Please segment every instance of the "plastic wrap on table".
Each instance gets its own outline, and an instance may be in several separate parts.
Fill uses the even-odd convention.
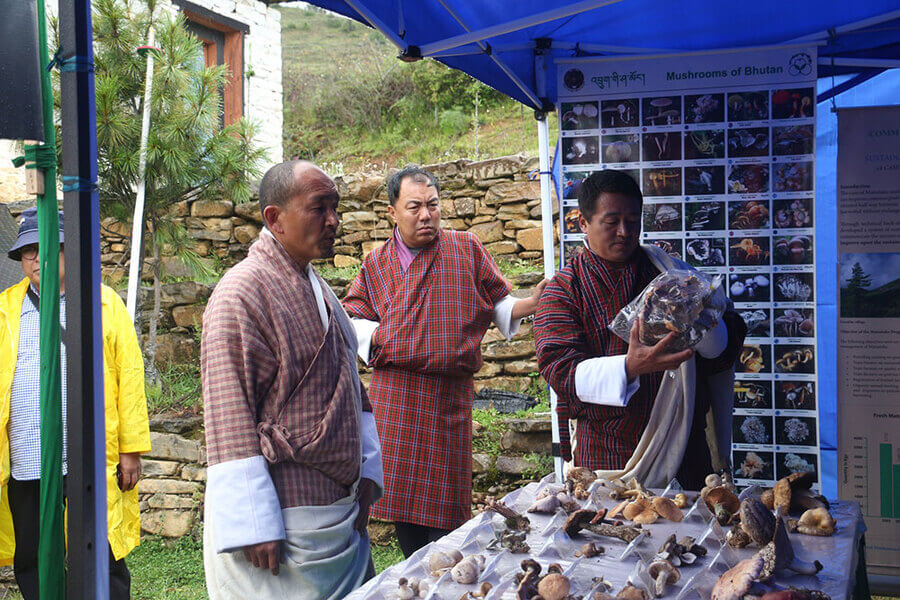
[[[486,600],[515,600],[515,574],[521,571],[521,561],[526,558],[536,559],[546,571],[550,564],[557,563],[572,579],[572,595],[583,596],[595,588],[605,589],[614,596],[629,580],[648,590],[645,570],[669,535],[692,537],[708,551],[691,565],[681,567],[681,582],[666,589],[663,600],[708,600],[711,589],[720,575],[739,560],[751,557],[759,548],[732,549],[722,542],[724,531],[714,523],[711,516],[675,522],[662,519],[643,526],[649,534],[624,561],[617,560],[629,544],[618,539],[599,536],[587,530],[570,538],[557,527],[548,527],[552,521],[560,522],[566,514],[561,510],[554,514],[528,513],[532,528],[526,537],[532,551],[525,553],[514,553],[498,548],[494,550],[487,548],[488,535],[483,525],[488,522],[497,532],[506,528],[501,515],[489,512],[472,520],[402,563],[389,567],[386,572],[349,596],[347,600],[393,600],[398,597],[398,581],[400,577],[427,580],[438,586],[433,599],[457,600],[467,593],[475,593],[485,581],[493,586]],[[863,527],[858,505],[845,502],[833,502],[831,512],[839,524],[834,536],[825,537],[789,534],[795,553],[804,560],[818,559],[826,566],[817,576],[811,576],[785,572],[777,573],[772,581],[775,585],[820,589],[834,600],[849,600],[855,572],[854,557]],[[467,539],[463,555],[482,554],[486,560],[477,582],[461,585],[446,577],[439,585],[428,569],[430,554],[439,550],[461,549]],[[558,489],[558,483],[530,483],[512,497],[509,506],[520,512],[525,510],[545,488]],[[609,497],[607,488],[598,488],[589,500],[577,501],[581,507],[593,502],[609,510],[620,501]],[[576,554],[585,543],[594,543],[603,547],[606,551],[590,557],[581,557]],[[677,491],[673,482],[668,495]],[[662,490],[650,490],[659,495]],[[543,548],[545,556],[538,555]]]
[[[700,272],[674,269],[662,273],[652,280],[637,297],[621,309],[609,326],[610,330],[626,341],[630,340],[631,331],[636,321],[640,320],[640,342],[651,347],[672,332],[677,335],[669,348],[673,352],[695,347],[700,342],[707,331],[715,326],[726,309],[727,301],[722,285],[722,275],[717,275],[711,278]]]

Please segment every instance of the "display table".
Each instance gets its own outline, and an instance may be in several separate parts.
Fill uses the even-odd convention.
[[[665,540],[674,532],[680,540],[685,536],[695,537],[707,550],[707,554],[692,565],[680,567],[681,581],[666,589],[665,598],[676,600],[708,598],[713,585],[722,573],[742,559],[751,557],[758,549],[754,547],[734,549],[724,543],[725,531],[714,522],[705,506],[694,508],[682,522],[674,523],[660,519],[644,527],[649,534],[631,544],[586,532],[571,540],[563,531],[566,514],[561,510],[555,515],[527,513],[532,528],[526,540],[531,550],[525,554],[487,548],[497,532],[504,529],[503,517],[490,511],[480,514],[446,536],[421,549],[408,559],[388,569],[349,596],[351,600],[397,598],[398,578],[428,578],[428,556],[437,549],[459,549],[464,555],[481,554],[486,557],[486,567],[479,581],[489,581],[493,587],[486,600],[515,598],[515,576],[523,559],[533,557],[545,568],[550,564],[558,562],[572,582],[571,595],[586,596],[598,586],[596,578],[601,577],[611,585],[613,596],[629,581],[651,590],[646,568]],[[815,576],[778,573],[772,580],[777,585],[822,590],[834,600],[848,600],[853,597],[860,541],[865,528],[858,504],[850,502],[833,502],[830,511],[838,523],[834,536],[824,537],[790,534],[797,557],[807,561],[819,560],[825,568]],[[504,497],[504,503],[523,515],[542,488],[548,486],[561,487],[549,476],[540,482],[532,483]],[[430,589],[431,599],[458,600],[468,592],[477,591],[479,583],[463,585],[454,582],[446,574]],[[609,498],[607,489],[595,485],[590,499],[578,502],[587,509],[613,508],[618,502]],[[596,542],[606,549],[602,555],[591,558],[576,558],[575,553],[587,542]]]

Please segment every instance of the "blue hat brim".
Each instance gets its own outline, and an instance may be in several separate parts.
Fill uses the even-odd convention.
[[[21,259],[20,250],[27,246],[39,243],[39,234],[37,230],[30,230],[20,235],[12,247],[8,250],[7,255],[11,260],[18,261]],[[64,244],[64,234],[61,229],[59,232],[59,240],[60,244]]]

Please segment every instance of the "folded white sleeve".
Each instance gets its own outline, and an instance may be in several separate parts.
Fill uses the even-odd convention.
[[[699,343],[695,346],[695,350],[703,357],[709,359],[715,358],[722,354],[726,348],[728,341],[728,332],[723,320],[721,318],[715,327],[707,331]]]
[[[577,365],[575,373],[576,396],[583,402],[593,404],[620,407],[626,407],[633,394],[640,388],[640,378],[636,377],[632,382],[628,383],[625,367],[625,354],[611,357],[596,357],[585,360]]]
[[[207,471],[207,482],[205,500],[208,518],[207,527],[212,527],[217,553],[236,551],[246,546],[285,539],[285,530],[280,503],[264,457],[260,455],[243,459],[228,461],[210,466]]]
[[[356,332],[358,345],[357,354],[367,366],[369,363],[372,340],[376,329],[380,323],[376,321],[372,321],[360,318],[351,317],[350,319]]]
[[[513,296],[508,294],[494,305],[492,320],[504,337],[509,341],[518,332],[522,319],[512,319],[512,313],[513,307],[519,299]]]
[[[361,419],[362,453],[362,463],[360,477],[372,480],[379,488],[383,493],[384,485],[384,480],[382,460],[382,453],[374,415],[370,412],[361,412]]]

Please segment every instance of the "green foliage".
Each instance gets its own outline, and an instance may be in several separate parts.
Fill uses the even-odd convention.
[[[357,275],[361,267],[359,266],[335,267],[328,263],[325,263],[314,266],[318,272],[324,279],[329,280],[336,278],[346,279],[352,281]]]
[[[538,404],[527,412],[531,414],[546,412],[550,410],[549,399],[549,390],[545,381],[541,378],[539,373],[536,372],[528,374],[532,379],[530,387],[525,393],[533,397],[537,400]]]
[[[202,543],[191,536],[173,539],[150,536],[142,539],[141,544],[128,556],[127,561],[132,577],[132,597],[136,600],[198,600],[207,598],[202,557]]]
[[[134,205],[134,190],[137,183],[145,71],[145,61],[133,49],[146,42],[150,26],[154,28],[158,46],[164,51],[155,57],[147,162],[146,211],[158,219],[173,203],[186,198],[228,198],[238,203],[250,199],[250,180],[257,176],[262,151],[253,147],[254,126],[243,119],[227,127],[220,126],[221,106],[220,88],[225,84],[228,73],[226,66],[203,67],[201,42],[186,30],[183,17],[151,13],[156,3],[151,0],[127,3],[122,0],[97,0],[94,4],[96,101],[101,210],[107,215],[129,215]]]
[[[542,393],[537,382],[541,380],[536,377],[527,393],[538,398],[538,404],[533,408],[508,414],[502,414],[492,408],[488,409],[473,409],[472,413],[474,422],[478,423],[480,429],[477,435],[473,436],[473,447],[475,452],[484,453],[490,456],[498,456],[500,452],[500,438],[507,430],[507,420],[514,419],[532,418],[539,413],[546,413],[549,409],[549,398],[545,388]]]
[[[528,273],[543,273],[543,266],[541,262],[536,260],[529,260],[505,258],[501,258],[496,259],[497,265],[504,277],[510,278],[516,275]]]
[[[507,430],[506,421],[506,415],[502,415],[493,409],[473,409],[473,421],[477,422],[481,427],[479,433],[473,437],[473,448],[475,452],[486,454],[493,457],[499,456],[500,452],[500,439],[503,433]]]
[[[471,137],[477,89],[480,116],[488,127],[498,119],[507,119],[513,113],[527,125],[511,136],[508,131],[491,136],[489,131],[479,133],[479,144],[495,154],[528,151],[534,147],[533,120],[508,98],[463,73],[431,60],[404,63],[396,59],[396,50],[382,35],[357,23],[322,12],[282,7],[282,41],[284,68],[284,129],[286,154],[326,162],[357,162],[367,156],[390,157],[391,161],[428,163],[472,154],[474,147]]]
[[[531,453],[523,457],[531,466],[521,474],[524,479],[539,479],[546,475],[554,470],[554,461],[552,455]]]
[[[454,108],[442,111],[439,117],[439,128],[444,135],[459,135],[466,131],[470,125],[471,121],[470,117],[462,111],[458,106]]]
[[[197,412],[202,411],[202,395],[199,364],[178,364],[169,366],[159,372],[160,378],[158,384],[148,381],[145,387],[149,414],[155,414],[169,410]]]
[[[190,266],[199,267],[200,263],[190,249],[193,243],[180,224],[168,215],[168,209],[175,203],[185,199],[229,199],[237,203],[248,201],[251,194],[250,183],[260,175],[259,166],[265,152],[254,145],[255,126],[243,119],[223,128],[220,123],[222,104],[220,91],[228,76],[227,67],[203,67],[201,42],[186,30],[183,17],[156,10],[156,1],[95,0],[93,7],[99,186],[101,214],[129,222],[133,212],[139,173],[139,154],[146,68],[145,60],[134,51],[136,47],[146,43],[151,26],[155,30],[156,44],[163,52],[156,55],[150,113],[150,130],[147,147],[145,215],[152,225],[150,229],[152,244],[166,244]],[[201,268],[197,274],[208,276]]]
[[[382,546],[371,544],[371,551],[376,573],[380,573],[384,570],[404,560],[404,557],[396,538],[392,537],[390,544]]]

